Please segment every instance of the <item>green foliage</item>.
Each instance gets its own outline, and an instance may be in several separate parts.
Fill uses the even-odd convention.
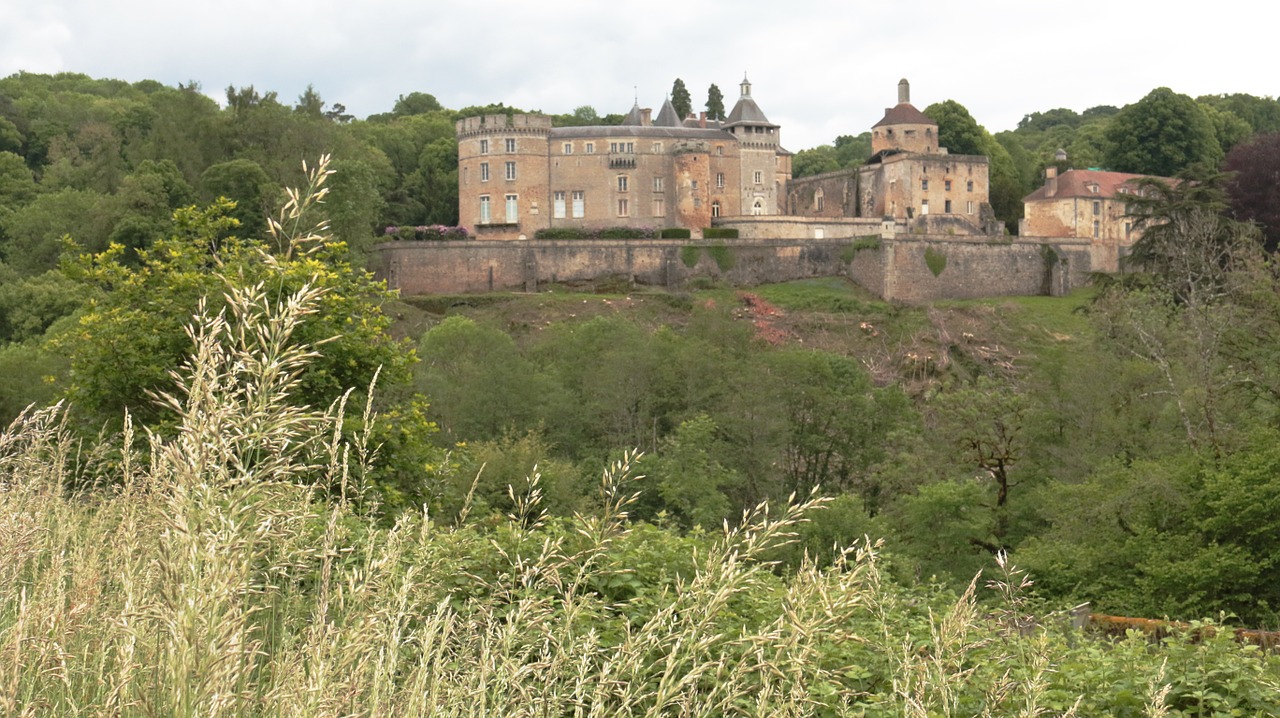
[[[368,273],[351,267],[345,245],[305,229],[326,175],[312,173],[310,189],[286,207],[275,246],[263,239],[236,237],[230,204],[219,202],[205,209],[187,208],[174,213],[175,235],[140,253],[138,267],[124,263],[123,248],[116,245],[102,253],[82,255],[67,268],[71,276],[101,293],[96,301],[79,319],[77,326],[62,333],[55,345],[71,359],[71,397],[93,423],[121,421],[124,408],[151,422],[160,410],[145,396],[170,387],[170,372],[191,347],[182,327],[203,300],[209,307],[221,307],[229,281],[238,286],[262,285],[277,298],[308,284],[324,292],[319,311],[297,328],[298,339],[326,346],[323,355],[299,378],[298,401],[315,406],[329,406],[347,387],[368,386],[380,367],[383,381],[394,384],[405,380],[412,354],[386,334],[389,321],[379,309],[390,293]]]
[[[89,294],[85,287],[67,278],[59,272],[53,271],[27,278],[18,278],[15,273],[0,264],[0,345],[9,342],[24,342],[40,338],[56,321],[71,314],[86,302]]]
[[[933,247],[926,247],[924,254],[924,258],[926,265],[930,271],[935,277],[939,276],[945,270],[947,261],[946,255],[944,252]]]
[[[689,92],[685,84],[682,79],[677,78],[673,83],[670,95],[670,100],[677,115],[682,120],[688,117],[692,109],[692,100]]]
[[[713,243],[703,247],[709,257],[711,257],[720,271],[725,272],[732,268],[736,261],[732,249],[722,243]]]
[[[259,164],[249,159],[236,159],[209,167],[200,176],[206,202],[225,197],[235,203],[229,212],[236,220],[240,231],[244,236],[257,237],[265,235],[266,219],[279,191]]]
[[[659,237],[665,239],[689,239],[691,236],[691,231],[687,228],[665,228],[659,231]]]
[[[1106,162],[1111,170],[1170,177],[1193,165],[1200,164],[1216,167],[1223,157],[1223,150],[1217,139],[1213,124],[1202,107],[1189,97],[1165,88],[1157,88],[1139,101],[1122,109],[1110,123],[1106,135],[1108,143]]]
[[[702,247],[695,245],[687,245],[681,248],[680,255],[681,261],[686,267],[691,269],[696,266],[702,254]]]
[[[735,239],[739,238],[739,230],[735,228],[709,227],[703,229],[703,235],[704,239]]]
[[[708,120],[713,120],[722,121],[726,119],[726,114],[723,94],[719,87],[714,83],[709,86],[707,99],[705,107]]]

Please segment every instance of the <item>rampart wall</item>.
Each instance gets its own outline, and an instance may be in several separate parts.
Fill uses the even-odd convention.
[[[404,295],[473,293],[492,291],[535,291],[547,283],[587,283],[607,278],[620,278],[632,284],[678,288],[702,278],[712,278],[738,287],[824,276],[846,276],[885,299],[913,303],[942,299],[1018,295],[1062,294],[1089,281],[1088,241],[1025,239],[1015,242],[978,238],[899,236],[893,239],[858,238],[699,241],[683,240],[599,240],[491,242],[391,242],[378,245],[376,273]]]

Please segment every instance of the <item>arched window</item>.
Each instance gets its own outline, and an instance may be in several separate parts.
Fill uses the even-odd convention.
[[[764,215],[764,204],[762,199],[756,199],[753,204],[752,209],[752,215]]]

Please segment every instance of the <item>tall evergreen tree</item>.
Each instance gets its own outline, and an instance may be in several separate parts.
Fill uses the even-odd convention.
[[[692,102],[690,94],[682,79],[678,78],[674,81],[671,93],[671,102],[679,117],[683,119],[688,116],[692,108]]]
[[[720,88],[714,83],[708,88],[708,96],[706,104],[707,119],[723,121],[726,117],[723,94]]]

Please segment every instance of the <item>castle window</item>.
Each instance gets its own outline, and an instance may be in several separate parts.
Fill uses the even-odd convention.
[[[553,217],[557,219],[562,219],[566,217],[565,191],[557,191],[553,193]]]
[[[625,217],[629,216],[629,200],[625,198],[621,198],[617,200],[617,215],[620,217]]]
[[[574,218],[583,218],[585,214],[585,200],[584,191],[578,190],[572,192],[572,209]]]
[[[587,142],[585,146],[585,152],[588,154],[594,154],[594,142]]]
[[[1101,202],[1095,199],[1092,203],[1093,215],[1101,215]]]
[[[696,191],[698,188],[698,184],[697,180],[692,180],[691,183],[691,190]]]
[[[972,192],[974,188],[974,184],[972,180],[968,180],[967,183],[966,188],[968,192]]]
[[[922,179],[921,182],[921,190],[923,191],[927,191],[928,189],[928,179]]]
[[[489,154],[489,139],[480,139],[480,154],[485,155]]]
[[[505,138],[505,151],[508,153],[512,153],[516,152],[516,138]]]
[[[952,188],[952,181],[948,179],[944,181],[944,190],[949,192]]]
[[[620,192],[627,192],[629,183],[627,175],[619,175],[617,178],[617,190]]]
[[[652,148],[653,154],[661,154],[663,151],[663,142],[654,142]]]
[[[1097,239],[1100,235],[1100,222],[1097,220],[1093,220],[1093,237]]]
[[[573,154],[573,143],[563,143],[563,154],[568,155]]]
[[[952,210],[952,203],[950,199],[944,200],[944,213],[950,214]]]
[[[518,221],[518,195],[512,194],[505,195],[505,211],[506,223],[513,224]]]
[[[653,200],[653,208],[652,215],[655,217],[665,217],[665,205],[663,197],[655,197]]]
[[[507,180],[511,181],[517,179],[516,168],[516,162],[510,161],[505,163],[505,175]]]
[[[716,145],[716,152],[717,156],[723,156],[724,152],[724,146],[722,145]]]
[[[480,178],[481,182],[488,182],[490,178],[490,171],[488,162],[482,162],[480,165]]]
[[[663,192],[664,190],[662,177],[653,177],[653,192]]]
[[[721,216],[721,204],[719,200],[717,200],[712,202],[711,209],[711,215],[713,218],[717,218]]]
[[[973,215],[974,211],[974,204],[972,201],[968,201],[966,206],[967,214]]]
[[[717,173],[716,178],[716,187],[719,189],[723,189],[725,185],[724,173]]]
[[[815,194],[815,198],[814,207],[816,211],[820,213],[824,211],[825,203],[825,196],[823,191],[820,188]]]
[[[491,220],[491,206],[490,197],[487,195],[483,195],[479,197],[480,205],[480,224],[489,224]]]
[[[754,170],[753,177],[754,183],[758,185],[763,183],[763,176],[762,171],[758,170]]]
[[[929,205],[927,199],[922,199],[921,204],[921,214],[925,215],[929,214]]]
[[[753,204],[752,209],[752,215],[764,215],[764,204],[762,199],[756,199]]]

